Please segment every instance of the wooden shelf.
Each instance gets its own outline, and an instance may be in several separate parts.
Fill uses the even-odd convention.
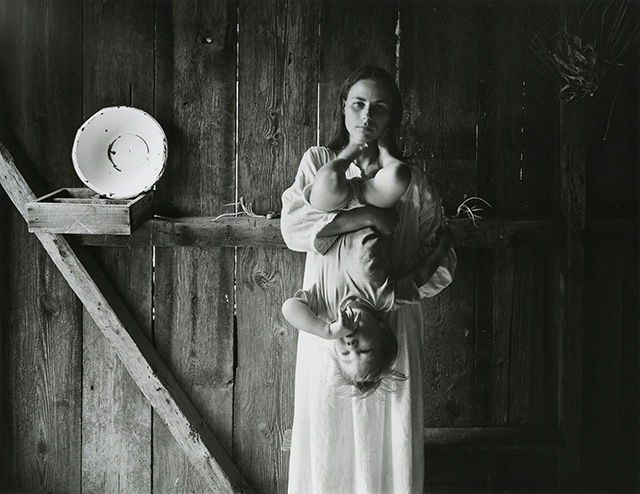
[[[144,246],[239,247],[264,247],[287,248],[281,236],[279,219],[241,217],[235,218],[221,218],[214,221],[214,217],[184,217],[172,218],[156,216],[144,224],[129,237],[106,235],[78,235],[77,239],[81,244],[89,246]],[[450,222],[458,247],[467,248],[484,248],[532,246],[548,247],[562,246],[564,237],[564,223],[558,219],[503,219],[491,218],[480,221],[476,227],[470,219],[457,219]]]

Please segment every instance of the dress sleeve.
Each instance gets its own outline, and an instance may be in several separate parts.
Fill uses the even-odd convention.
[[[413,281],[407,278],[402,278],[397,280],[393,284],[393,304],[390,310],[394,311],[404,306],[419,303],[421,296],[419,289]]]
[[[337,236],[325,237],[318,237],[318,233],[335,219],[337,212],[326,212],[316,209],[309,203],[308,194],[318,169],[324,163],[323,158],[328,160],[329,156],[323,157],[321,151],[329,152],[317,147],[308,149],[303,156],[294,182],[282,195],[281,231],[286,244],[292,250],[302,252],[314,252],[320,254],[324,254],[336,240]]]
[[[437,244],[436,237],[436,232],[443,222],[442,213],[441,199],[437,189],[434,185],[430,183],[427,177],[423,175],[421,178],[420,197],[420,215],[419,217],[421,246],[420,251],[420,257],[426,257],[433,251]],[[435,296],[452,282],[457,263],[457,257],[455,252],[452,248],[448,255],[441,263],[439,267],[429,281],[419,288],[419,293],[422,298]]]
[[[300,289],[296,291],[292,298],[293,298],[305,303],[311,309],[316,312],[317,308],[317,291],[315,285],[313,285],[308,289]]]

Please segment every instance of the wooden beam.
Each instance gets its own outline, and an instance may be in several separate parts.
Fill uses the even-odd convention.
[[[115,350],[135,382],[168,427],[175,438],[215,492],[247,493],[252,491],[223,448],[164,363],[151,343],[89,254],[63,235],[47,233],[35,233],[43,246],[96,323]],[[37,198],[19,170],[13,157],[4,144],[0,143],[0,180],[7,194],[21,214],[26,218],[26,204]]]
[[[125,246],[148,245],[162,246],[219,247],[263,247],[286,248],[280,232],[280,219],[241,217],[233,218],[195,217],[173,218],[156,216],[129,236],[103,235],[78,235],[77,240],[81,245],[100,246]],[[563,242],[563,224],[561,220],[549,219],[516,220],[490,218],[479,220],[476,227],[470,219],[456,219],[449,222],[456,239],[457,246],[464,248],[486,248],[531,246],[550,247],[561,246]]]
[[[425,449],[429,450],[452,449],[520,449],[559,449],[565,446],[561,430],[556,427],[470,427],[466,428],[425,428]]]
[[[276,219],[242,217],[232,218],[198,217],[183,217],[173,218],[156,216],[144,224],[130,236],[100,235],[78,235],[78,242],[83,245],[98,246],[123,246],[152,245],[162,247],[264,247],[287,248],[280,232],[280,221]]]

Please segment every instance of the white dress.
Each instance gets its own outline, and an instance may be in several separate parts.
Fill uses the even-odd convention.
[[[290,458],[288,490],[290,494],[324,494],[417,493],[423,491],[423,446],[422,316],[420,303],[405,306],[390,314],[391,326],[395,331],[399,347],[397,369],[409,376],[408,380],[398,384],[396,391],[363,399],[347,397],[334,383],[335,366],[330,352],[333,342],[299,331],[295,384],[295,406]],[[281,222],[283,237],[291,250],[308,252],[305,269],[304,289],[318,284],[320,275],[329,280],[331,271],[340,268],[339,250],[334,244],[338,237],[317,238],[317,233],[334,219],[337,213],[326,213],[315,209],[309,204],[306,193],[320,166],[336,157],[336,153],[323,147],[312,147],[303,156],[294,184],[282,194],[283,205]],[[399,223],[392,246],[392,269],[396,272],[405,272],[420,255],[427,255],[435,244],[435,234],[442,221],[439,196],[422,171],[412,166],[412,180],[406,192],[396,206],[399,213]],[[429,282],[418,289],[421,297],[436,295],[451,282],[456,264],[455,254],[452,250]],[[360,171],[354,164],[347,171],[347,178],[359,177]],[[329,299],[336,294],[324,293]]]

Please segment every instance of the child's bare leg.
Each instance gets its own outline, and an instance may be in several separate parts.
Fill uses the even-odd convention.
[[[331,211],[341,209],[346,204],[349,194],[348,182],[346,178],[346,171],[350,163],[343,158],[338,158],[321,167],[318,171],[315,177],[310,196],[310,202],[316,208],[323,211]]]
[[[346,172],[351,162],[357,158],[367,147],[366,143],[350,142],[340,153],[337,158],[323,165],[317,173],[311,190],[310,201],[312,206],[323,211],[332,211],[340,209],[346,205],[349,195],[349,190],[348,181],[346,178]]]
[[[366,181],[362,184],[362,190],[365,201],[369,204],[382,208],[388,208],[394,205],[402,196],[405,192],[411,180],[411,171],[407,165],[399,161],[394,162],[386,165],[371,179]]]

